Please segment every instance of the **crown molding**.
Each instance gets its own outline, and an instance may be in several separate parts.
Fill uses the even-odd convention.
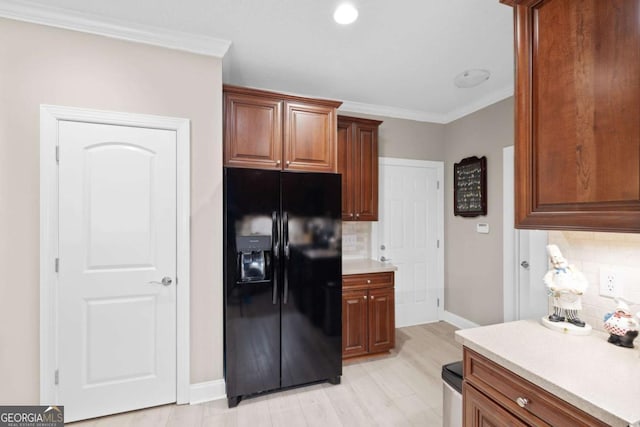
[[[74,11],[17,0],[0,0],[0,17],[93,34],[128,41],[162,47],[219,58],[223,58],[232,43],[226,40],[205,36],[169,30],[162,28],[106,18],[91,14]]]
[[[446,118],[445,124],[452,122],[489,106],[510,97],[514,95],[514,87],[512,85],[493,92],[483,97],[478,100],[446,114],[445,118]]]
[[[441,123],[446,123],[446,115],[432,113],[421,111],[385,106],[349,101],[343,101],[342,105],[337,111],[341,113],[346,112],[353,113],[368,114],[378,116],[398,118],[424,122]]]
[[[370,104],[348,101],[344,101],[342,105],[338,110],[341,113],[353,113],[366,114],[385,117],[390,117],[403,119],[441,124],[447,124],[509,97],[514,95],[514,86],[509,86],[500,90],[491,93],[477,101],[445,114],[432,113],[423,111],[406,109]]]

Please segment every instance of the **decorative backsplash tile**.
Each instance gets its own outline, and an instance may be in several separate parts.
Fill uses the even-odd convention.
[[[554,231],[549,233],[549,243],[558,245],[566,259],[584,273],[589,283],[589,287],[583,297],[583,311],[580,316],[595,329],[603,331],[603,318],[605,314],[614,310],[616,305],[613,298],[600,296],[600,282],[601,270],[614,272],[618,284],[622,285],[622,297],[635,303],[631,308],[634,315],[640,310],[640,234],[604,233],[594,232]]]
[[[346,221],[342,223],[342,243],[343,259],[354,259],[371,258],[371,222],[350,222]]]

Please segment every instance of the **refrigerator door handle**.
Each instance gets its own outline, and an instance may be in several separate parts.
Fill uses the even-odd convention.
[[[278,292],[278,276],[280,240],[280,230],[277,212],[273,210],[272,215],[272,250],[274,262],[272,264],[272,273],[273,283],[272,298],[272,302],[275,306],[277,304]]]
[[[283,302],[286,305],[288,301],[288,263],[290,255],[289,242],[288,217],[288,213],[285,211],[283,214],[283,232],[284,262],[284,266],[283,270],[284,274],[284,279]]]

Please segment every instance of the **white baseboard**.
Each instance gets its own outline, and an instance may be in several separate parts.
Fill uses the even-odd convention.
[[[226,389],[224,379],[192,384],[190,385],[190,395],[189,404],[196,404],[226,398]]]
[[[443,314],[442,320],[447,322],[461,329],[466,329],[470,328],[479,327],[480,325],[473,322],[457,315],[452,313],[445,310]]]

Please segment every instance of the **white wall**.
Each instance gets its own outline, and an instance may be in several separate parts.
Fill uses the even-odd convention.
[[[222,378],[222,103],[221,60],[198,55],[0,18],[0,269],[4,277],[0,285],[0,404],[37,404],[39,400],[39,105],[49,104],[186,118],[191,120],[191,365],[191,382],[196,383]]]

